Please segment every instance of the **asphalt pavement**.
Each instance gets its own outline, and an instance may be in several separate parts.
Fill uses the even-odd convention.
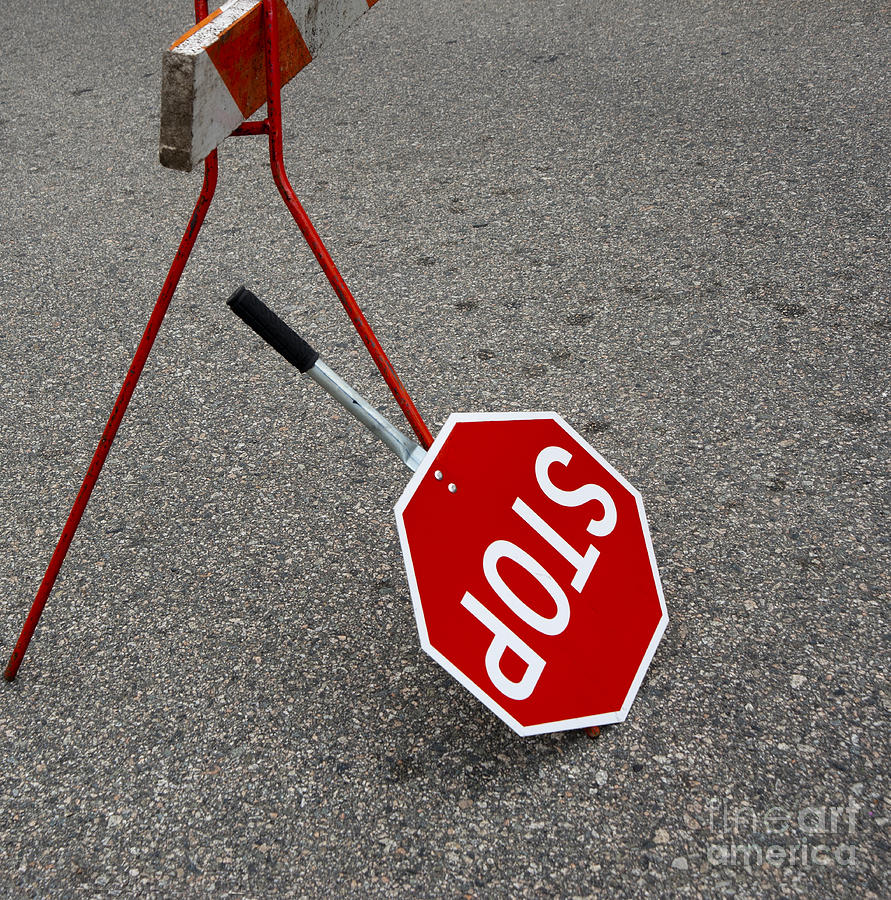
[[[384,0],[284,89],[286,157],[294,186],[432,430],[455,411],[556,409],[643,494],[671,621],[628,719],[592,738],[578,731],[520,739],[420,650],[392,509],[409,476],[398,460],[245,330],[223,302],[243,282],[265,298],[394,421],[399,412],[271,185],[263,138],[229,140],[221,149],[218,195],[18,679],[0,690],[0,895],[11,897],[888,897],[889,307],[889,6],[882,2],[765,0]],[[197,196],[201,175],[166,171],[157,164],[161,51],[190,25],[191,3],[7,2],[0,80],[0,447],[0,644],[11,650]]]

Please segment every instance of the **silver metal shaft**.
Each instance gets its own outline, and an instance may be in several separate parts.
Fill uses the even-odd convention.
[[[422,448],[398,429],[319,358],[313,367],[304,373],[311,378],[358,420],[389,447],[410,470],[416,471],[426,454]]]

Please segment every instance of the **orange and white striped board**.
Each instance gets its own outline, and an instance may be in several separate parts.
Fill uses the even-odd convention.
[[[164,54],[162,77],[160,163],[169,168],[188,172],[199,163],[241,124],[266,102],[266,91],[262,26],[262,3],[257,0],[227,0],[223,5],[178,39]],[[378,0],[277,0],[280,55],[281,84],[285,84],[315,57],[322,47],[333,40],[370,8]]]

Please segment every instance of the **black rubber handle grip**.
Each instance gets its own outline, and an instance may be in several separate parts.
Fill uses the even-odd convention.
[[[283,357],[302,373],[312,369],[320,355],[303,339],[298,335],[255,295],[242,285],[227,301],[227,305],[255,332]]]

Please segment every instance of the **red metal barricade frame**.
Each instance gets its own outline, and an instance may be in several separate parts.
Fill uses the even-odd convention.
[[[113,442],[178,284],[195,244],[215,192],[218,171],[217,152],[216,148],[206,157],[203,185],[191,217],[101,437],[4,673],[5,680],[12,681],[16,676]],[[233,136],[268,135],[271,173],[282,198],[422,446],[427,450],[434,441],[430,432],[301,204],[286,174],[283,156],[278,22],[275,0],[262,0],[267,94],[266,118],[245,122],[233,131]],[[196,23],[208,16],[208,0],[194,0]]]

